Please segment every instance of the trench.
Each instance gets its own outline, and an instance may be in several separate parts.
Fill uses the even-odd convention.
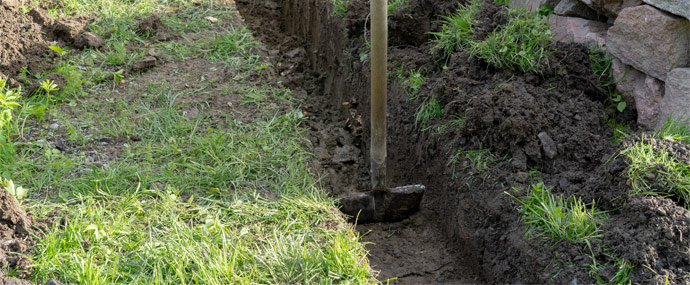
[[[428,189],[417,213],[402,222],[356,225],[368,250],[370,263],[381,281],[404,284],[513,283],[564,283],[593,282],[577,245],[566,243],[550,246],[524,238],[525,229],[516,210],[516,201],[504,193],[514,186],[525,189],[537,181],[558,186],[557,191],[589,201],[596,200],[605,210],[616,208],[627,188],[621,174],[626,165],[619,160],[602,164],[617,148],[611,144],[611,130],[603,119],[606,115],[606,93],[590,69],[587,47],[572,45],[556,45],[553,50],[554,64],[543,76],[494,69],[462,52],[456,53],[443,65],[431,53],[430,32],[439,30],[438,18],[457,9],[457,1],[437,0],[410,0],[413,9],[407,14],[391,16],[389,24],[390,61],[426,72],[427,79],[420,91],[420,99],[410,100],[399,78],[389,77],[389,103],[388,182],[391,187],[423,183]],[[368,189],[369,73],[365,46],[368,0],[350,0],[346,15],[335,15],[329,0],[237,0],[239,10],[248,25],[267,47],[266,54],[273,58],[279,78],[303,103],[308,133],[316,155],[314,170],[324,175],[320,185],[336,198]],[[444,110],[444,117],[423,130],[415,122],[415,113],[420,104],[432,98],[437,99]],[[457,164],[450,164],[459,149],[478,150],[488,146],[496,155],[491,165],[478,164],[461,156]],[[492,29],[505,18],[499,5],[487,0],[480,29]],[[552,135],[559,156],[547,157],[537,135],[543,133]],[[467,120],[462,127],[445,126],[439,121],[451,121],[460,114]]]

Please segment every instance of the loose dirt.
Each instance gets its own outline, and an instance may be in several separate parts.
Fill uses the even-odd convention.
[[[32,284],[31,282],[25,281],[15,278],[9,277],[5,277],[5,272],[12,271],[17,272],[19,277],[24,278],[31,276],[31,268],[32,262],[26,257],[30,252],[30,247],[35,243],[33,237],[30,233],[37,224],[33,222],[31,218],[19,205],[13,196],[4,188],[0,187],[0,284]]]

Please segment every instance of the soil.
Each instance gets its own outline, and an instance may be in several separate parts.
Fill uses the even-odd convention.
[[[410,69],[425,70],[425,82],[417,100],[410,100],[397,80],[393,79],[389,86],[389,132],[388,175],[391,186],[423,183],[428,189],[418,213],[403,222],[356,225],[368,247],[372,267],[379,272],[378,279],[407,284],[450,283],[545,283],[564,284],[595,283],[594,275],[609,281],[615,271],[613,257],[626,258],[635,265],[631,280],[635,283],[689,282],[688,211],[672,200],[656,196],[628,196],[629,188],[625,175],[627,160],[616,155],[622,146],[613,144],[612,132],[606,120],[614,114],[608,93],[591,70],[588,48],[580,45],[553,43],[549,64],[539,75],[499,70],[458,50],[446,62],[430,54],[429,32],[440,30],[439,18],[457,9],[457,1],[435,0],[412,0],[408,12],[391,17],[389,24],[390,61]],[[310,116],[307,122],[317,157],[314,169],[325,175],[322,185],[336,198],[369,188],[368,162],[368,63],[361,61],[359,55],[368,52],[364,41],[368,35],[368,0],[351,0],[345,17],[333,16],[330,5],[318,0],[238,0],[238,7],[248,24],[273,50],[275,65],[295,67],[287,80],[289,86],[303,90],[301,97]],[[525,189],[535,182],[543,182],[558,195],[578,197],[608,212],[603,237],[589,246],[567,242],[552,243],[524,237],[526,227],[519,219],[516,201],[504,193],[521,194],[511,189]],[[478,40],[507,22],[506,7],[486,0],[478,16]],[[422,101],[434,97],[444,106],[444,119],[431,122],[431,130],[425,132],[414,126],[414,113]],[[467,160],[452,166],[448,160],[459,150],[489,149],[500,161],[480,169],[472,168]],[[682,160],[687,160],[687,148],[683,143],[658,143]],[[445,119],[464,118],[464,124],[437,131]],[[631,109],[616,117],[626,122],[635,122],[635,111]],[[306,51],[306,56],[289,57],[297,48]],[[594,257],[601,268],[595,272],[589,272]]]
[[[55,42],[57,46],[63,47],[74,44],[76,48],[99,48],[103,44],[99,36],[84,30],[90,18],[86,17],[80,17],[53,19],[43,8],[35,6],[29,1],[1,1],[0,6],[0,30],[2,34],[0,38],[0,78],[8,81],[12,87],[20,84],[16,77],[20,70],[25,67],[29,73],[34,74],[49,70],[52,66],[52,59],[58,55],[48,48]],[[22,12],[19,7],[23,4],[31,10],[27,13]]]
[[[19,205],[13,196],[6,190],[0,187],[0,269],[0,284],[32,284],[16,278],[3,277],[8,270],[17,272],[19,277],[26,278],[31,275],[31,268],[32,262],[26,257],[30,252],[30,248],[34,243],[34,239],[30,232],[37,224],[33,222],[31,218]]]

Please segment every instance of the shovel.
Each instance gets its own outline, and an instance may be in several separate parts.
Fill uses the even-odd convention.
[[[386,108],[387,100],[387,57],[388,43],[387,20],[387,0],[371,0],[371,122],[371,144],[370,148],[371,166],[371,177],[372,187],[371,191],[358,194],[340,199],[341,208],[342,212],[356,218],[360,223],[402,220],[418,210],[423,195],[426,189],[423,185],[411,185],[393,188],[388,188],[386,182],[387,134]]]

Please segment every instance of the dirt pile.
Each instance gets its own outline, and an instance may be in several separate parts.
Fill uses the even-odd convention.
[[[20,278],[25,278],[31,275],[31,268],[32,262],[24,255],[30,255],[30,248],[34,243],[33,237],[29,231],[33,229],[36,225],[23,209],[19,205],[13,196],[6,190],[0,187],[0,279],[0,283],[5,284],[25,284],[16,278],[4,277],[6,272],[11,271],[16,272]],[[32,284],[28,281],[27,284]]]
[[[99,36],[85,30],[89,17],[77,17],[65,19],[54,19],[42,8],[31,5],[29,1],[0,1],[0,30],[2,34],[0,38],[0,78],[9,79],[11,85],[18,85],[14,77],[25,66],[30,73],[36,73],[52,68],[52,59],[57,55],[49,49],[49,45],[63,46],[73,44],[78,48],[99,48],[104,44]]]

